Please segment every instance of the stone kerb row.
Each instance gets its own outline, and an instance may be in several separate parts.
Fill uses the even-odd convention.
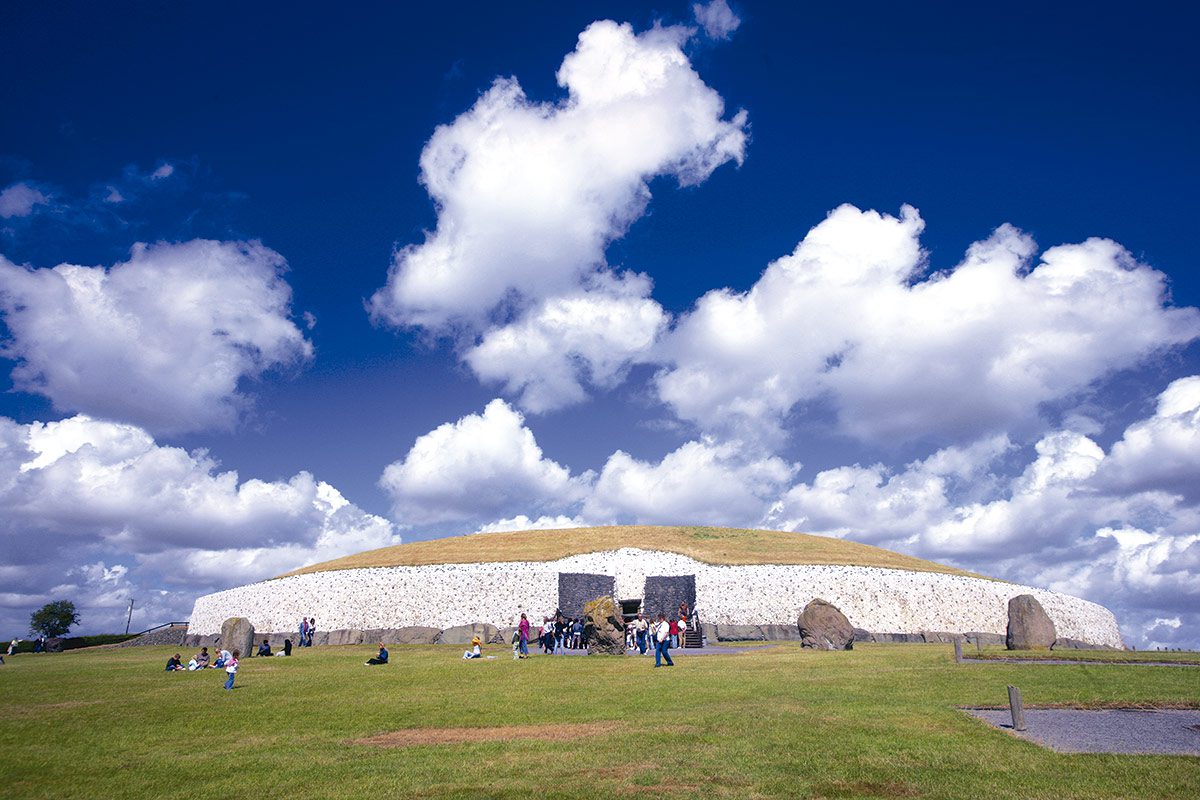
[[[522,609],[535,617],[557,607],[559,572],[612,574],[618,599],[641,597],[648,575],[695,575],[697,604],[705,621],[725,625],[794,625],[799,610],[817,596],[836,604],[857,628],[888,632],[955,631],[1006,632],[1008,599],[1019,594],[1032,594],[1042,603],[1062,637],[1120,648],[1120,635],[1113,615],[1102,606],[1074,597],[1025,586],[962,576],[865,567],[810,565],[721,566],[704,564],[682,555],[630,549],[572,556],[552,562],[513,562],[360,569],[305,574],[239,587],[197,599],[188,634],[211,635],[228,616],[248,616],[261,631],[292,631],[301,615],[317,617],[318,630],[398,628],[412,626],[444,628],[483,621],[504,628]]]

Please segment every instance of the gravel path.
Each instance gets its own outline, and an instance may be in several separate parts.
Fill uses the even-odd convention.
[[[1007,710],[963,709],[969,714],[994,726],[1055,751],[1065,753],[1096,753],[1200,755],[1200,710],[1115,710],[1025,709],[1027,731],[1019,732],[1012,730],[1011,713]]]
[[[1017,658],[971,658],[964,655],[963,662],[980,663],[1023,664],[1058,665],[1076,665],[1117,666],[1200,667],[1200,664],[1187,662],[1119,661],[1086,660],[1076,659],[1055,659],[1051,658],[1039,659]]]

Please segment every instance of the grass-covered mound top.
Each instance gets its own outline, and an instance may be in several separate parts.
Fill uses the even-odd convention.
[[[790,532],[687,526],[609,526],[603,527],[485,533],[416,542],[368,551],[301,568],[286,575],[361,568],[485,562],[550,561],[570,556],[629,547],[683,554],[704,563],[730,565],[786,564],[868,566],[981,577],[953,567],[846,540]]]

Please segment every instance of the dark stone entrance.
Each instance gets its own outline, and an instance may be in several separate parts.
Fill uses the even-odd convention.
[[[578,573],[558,573],[558,592],[559,596],[558,607],[567,618],[579,618],[583,616],[585,604],[600,597],[613,597],[615,593],[615,577],[607,575]]]
[[[696,599],[695,575],[684,575],[680,576],[648,576],[645,581],[643,600],[643,613],[652,618],[661,613],[670,618],[678,615],[680,602],[687,601],[689,608],[695,608]]]

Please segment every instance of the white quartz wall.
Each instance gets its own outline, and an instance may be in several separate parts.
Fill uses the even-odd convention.
[[[877,632],[914,633],[925,631],[1006,633],[1008,599],[1022,593],[1036,596],[1054,622],[1059,636],[1112,647],[1123,646],[1114,616],[1104,607],[1075,597],[1011,583],[944,574],[854,566],[788,565],[714,566],[677,554],[627,548],[564,558],[554,562],[513,562],[360,569],[307,574],[243,586],[197,599],[188,633],[206,635],[219,632],[222,621],[231,616],[247,616],[258,630],[277,632],[294,630],[301,616],[315,616],[319,630],[396,628],[416,625],[443,628],[481,621],[506,627],[524,610],[535,620],[557,607],[558,572],[582,572],[614,575],[618,599],[640,598],[647,575],[696,575],[697,606],[704,621],[719,624],[794,624],[801,609],[814,598],[822,598],[839,607],[854,626]]]

